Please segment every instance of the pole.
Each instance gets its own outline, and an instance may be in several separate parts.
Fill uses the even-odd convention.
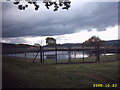
[[[119,50],[118,52],[119,49],[117,49],[118,47],[116,44],[115,47],[116,53],[115,51],[116,55],[115,53],[116,59],[115,57],[116,61],[119,59],[118,54]],[[116,43],[119,44],[119,41]]]
[[[42,46],[40,46],[40,61],[42,64]]]
[[[39,49],[34,59],[33,60],[33,64],[37,56],[40,51],[40,49]]]
[[[74,57],[76,60],[76,49],[74,52]]]
[[[33,53],[33,59],[34,57],[34,51]]]
[[[84,61],[84,43],[82,44],[83,54],[83,63]]]
[[[99,52],[99,42],[97,42],[96,47],[96,61],[99,62],[100,61]]]
[[[43,65],[44,63],[44,46],[43,48]]]
[[[70,52],[71,47],[69,45],[68,48],[68,63],[71,63],[71,50]]]
[[[55,45],[55,51],[56,61],[56,65],[57,63],[57,45]]]
[[[25,54],[25,59],[27,62],[26,55],[26,51]]]
[[[25,60],[26,58],[26,51],[25,53]]]

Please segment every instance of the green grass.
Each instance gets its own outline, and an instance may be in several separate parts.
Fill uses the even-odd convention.
[[[53,62],[53,60],[46,60],[44,64],[37,63],[40,61],[38,60],[37,59],[35,63],[31,63],[32,59],[26,59],[26,60],[23,58],[7,57],[3,57],[3,61],[2,59],[3,65],[3,72],[3,88],[91,88],[93,84],[99,84],[97,83],[106,84],[111,84],[118,83],[118,61],[101,63],[89,63],[71,64],[52,64],[56,61]],[[94,60],[94,57],[90,57],[92,58],[86,58],[86,61],[93,58]],[[73,60],[77,62],[81,60],[79,59],[75,59]],[[102,60],[106,59],[103,55]],[[61,62],[65,62],[68,60],[64,60]],[[110,56],[111,60],[113,56]],[[50,62],[51,64],[49,64]]]
[[[110,62],[108,61],[116,61],[117,60],[116,55],[112,55],[106,56],[107,55],[103,56],[100,56],[100,62],[106,61]],[[88,57],[84,58],[84,62],[96,62],[96,57],[94,56],[90,57]],[[78,58],[74,59],[71,59],[71,63],[82,63],[83,62],[83,58]],[[56,61],[54,60],[45,60],[46,65],[47,64],[56,63]],[[68,63],[68,60],[57,60],[57,63]],[[35,61],[40,62],[38,60]]]

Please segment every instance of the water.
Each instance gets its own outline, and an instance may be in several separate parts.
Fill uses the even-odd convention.
[[[71,58],[74,58],[72,59],[77,58],[83,58],[83,52],[81,51],[71,51],[71,53],[67,52],[69,51],[57,51],[57,59],[60,60],[64,60],[68,59],[70,53],[71,56]],[[35,58],[35,57],[37,53],[38,52],[29,52],[31,53],[28,53],[24,54],[26,53],[12,54],[8,54],[8,56],[13,56],[20,57],[24,57],[24,59],[26,54],[26,58]],[[50,59],[55,60],[56,59],[55,52],[56,51],[51,51],[47,52],[44,52],[44,59]],[[114,53],[109,53],[105,54],[101,54],[102,56],[105,55],[114,55]],[[84,57],[89,57],[89,54],[88,53],[84,53]],[[39,53],[36,58],[40,58],[40,53]]]
[[[79,51],[68,53],[70,52],[66,51],[57,51],[57,59],[60,60],[64,60],[68,59],[69,53],[71,55],[71,58],[83,58],[83,52]],[[55,59],[55,51],[50,51],[48,52],[44,52],[44,59]],[[35,52],[29,52],[31,53],[26,53],[26,58],[34,58],[35,57],[37,53]],[[25,57],[25,53],[20,53],[18,54],[8,54],[8,56],[12,56],[21,57]],[[89,55],[88,54],[84,54],[84,57],[88,57]],[[39,53],[36,58],[40,58],[40,53]]]
[[[109,53],[105,54],[102,54],[102,56],[107,55],[114,55],[114,53]]]

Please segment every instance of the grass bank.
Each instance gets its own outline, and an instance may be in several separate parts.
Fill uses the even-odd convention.
[[[3,65],[3,69],[2,73],[3,77],[3,88],[92,88],[93,84],[114,84],[118,83],[118,61],[101,63],[90,63],[72,64],[45,64],[26,62],[30,59],[26,60],[23,58],[7,57],[3,57],[3,61],[2,59]],[[76,61],[77,63],[77,60]]]

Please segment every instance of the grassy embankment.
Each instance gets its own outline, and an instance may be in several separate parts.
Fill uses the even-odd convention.
[[[28,59],[26,60],[23,58],[7,57],[3,57],[3,88],[16,88],[14,87],[21,88],[50,88],[54,87],[61,88],[87,88],[92,87],[93,84],[99,84],[97,83],[106,84],[111,84],[118,83],[118,61],[101,63],[90,63],[72,64],[48,64],[46,63],[53,63],[52,59],[51,61],[46,60],[45,62],[46,64],[44,64],[37,63],[37,60],[36,61],[36,63],[31,63],[32,60]],[[107,58],[103,56],[102,55],[101,59],[104,60]],[[112,59],[116,56],[109,56],[109,59]],[[74,62],[77,62],[81,60],[79,59],[75,60],[74,58]],[[84,60],[88,61],[89,57]],[[61,62],[65,62],[68,60],[64,61],[64,60]],[[93,58],[95,57],[91,57],[91,59]],[[72,61],[73,63],[73,60]],[[29,61],[31,62],[28,62]]]

